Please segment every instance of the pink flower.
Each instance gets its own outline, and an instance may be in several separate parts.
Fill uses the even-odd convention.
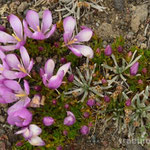
[[[14,34],[12,34],[12,36],[1,30],[0,31],[0,43],[3,43],[4,45],[0,45],[0,48],[4,51],[11,51],[16,49],[20,49],[20,47],[25,45],[26,39],[26,35],[24,34],[23,29],[22,23],[18,17],[12,14],[8,17],[8,19],[9,21],[12,28],[13,28],[14,32]],[[7,43],[10,45],[6,45]]]
[[[22,134],[25,139],[28,140],[29,143],[34,146],[44,146],[45,144],[45,142],[37,135],[40,135],[42,131],[42,129],[38,127],[38,126],[34,124],[30,124],[29,127],[26,127],[22,129],[21,130],[16,132],[16,134]]]
[[[91,38],[93,33],[91,29],[87,28],[82,29],[76,36],[73,36],[73,33],[76,23],[75,19],[73,17],[69,16],[70,17],[66,17],[63,22],[64,32],[63,36],[64,38],[65,45],[77,56],[79,57],[82,56],[82,55],[86,57],[93,58],[93,50],[88,46],[82,45],[81,42],[89,41]]]
[[[76,121],[76,119],[73,113],[69,111],[67,111],[67,116],[64,120],[64,125],[69,126],[73,125]]]
[[[54,123],[54,119],[51,117],[44,117],[43,120],[43,124],[46,126],[50,126]]]
[[[139,65],[139,62],[137,62],[133,64],[130,69],[130,74],[134,76],[137,74]]]
[[[85,125],[81,127],[80,131],[82,135],[87,135],[89,132],[89,128]]]
[[[106,56],[111,56],[112,53],[112,49],[110,45],[108,45],[105,49],[105,51],[104,52]]]
[[[91,107],[95,105],[95,100],[94,99],[90,99],[87,101],[87,105]]]
[[[32,10],[29,10],[26,15],[26,19],[24,20],[23,21],[24,31],[29,38],[32,38],[38,40],[43,40],[48,38],[53,34],[56,29],[56,24],[54,25],[52,25],[52,16],[50,11],[49,10],[45,10],[43,14],[43,18],[40,26],[39,16],[38,13]],[[28,26],[29,24],[29,28]],[[30,30],[31,29],[33,30]]]
[[[45,86],[50,88],[51,89],[55,89],[59,88],[62,83],[63,78],[67,72],[70,67],[71,63],[69,62],[65,64],[58,69],[57,74],[53,76],[53,73],[55,65],[54,61],[51,59],[49,59],[45,64],[45,66],[43,70],[41,67],[40,72],[40,74],[42,78],[43,82]]]

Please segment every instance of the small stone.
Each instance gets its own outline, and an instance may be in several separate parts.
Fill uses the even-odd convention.
[[[128,40],[132,39],[134,34],[133,32],[129,32],[126,37]]]
[[[5,122],[5,118],[1,115],[0,116],[0,122],[3,123]]]
[[[114,8],[117,10],[122,11],[123,10],[125,6],[124,5],[124,0],[114,0]]]
[[[29,6],[27,2],[22,2],[19,6],[17,10],[18,14],[19,13],[25,12],[23,11],[29,7],[27,6]]]
[[[36,57],[36,60],[39,64],[42,60],[42,57]]]
[[[99,23],[96,23],[96,26],[99,27]]]
[[[140,49],[141,48],[142,49],[146,49],[147,47],[147,46],[145,43],[141,43]]]
[[[144,149],[141,145],[135,144],[127,144],[126,146],[127,150],[144,150]]]
[[[133,11],[133,14],[131,20],[131,26],[132,30],[136,33],[139,29],[140,24],[145,21],[148,15],[148,5],[146,4],[142,4],[144,5],[140,5],[136,7],[135,11]]]

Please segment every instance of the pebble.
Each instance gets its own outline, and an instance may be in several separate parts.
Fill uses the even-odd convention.
[[[125,0],[113,0],[114,2],[114,8],[119,11],[125,10],[124,9],[125,5],[123,4],[125,4],[124,1]]]
[[[127,145],[126,146],[127,150],[144,150],[144,149],[141,145],[135,144],[129,144]]]
[[[29,6],[27,2],[22,2],[19,6],[17,10],[18,14],[19,13],[25,12],[23,11],[29,7],[27,6]]]
[[[96,26],[99,27],[99,23],[96,23]]]
[[[42,57],[36,57],[37,64],[38,62],[39,64],[42,60]]]
[[[126,37],[128,40],[132,39],[134,34],[133,32],[129,32]]]
[[[147,47],[147,46],[145,43],[141,43],[140,49],[141,48],[142,49],[146,49]]]
[[[0,122],[3,123],[5,122],[5,118],[1,115],[0,116]]]

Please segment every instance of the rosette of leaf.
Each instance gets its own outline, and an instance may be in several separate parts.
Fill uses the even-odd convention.
[[[95,72],[96,66],[96,64],[95,64],[91,67],[89,64],[89,60],[87,57],[86,64],[87,65],[80,67],[80,70],[77,66],[76,69],[76,71],[77,75],[74,75],[74,80],[73,82],[74,86],[69,90],[71,91],[65,92],[63,93],[66,95],[74,95],[75,97],[82,96],[81,101],[82,103],[86,97],[90,95],[94,95],[94,98],[97,98],[97,96],[102,97],[104,97],[103,91],[104,89],[108,89],[112,86],[105,86],[105,87],[103,86],[95,85],[93,81],[93,76]],[[71,74],[72,74],[72,72],[68,72]]]
[[[149,93],[150,87],[148,86],[147,85],[146,89],[141,92],[136,94],[133,98],[131,102],[131,107],[132,113],[130,115],[130,121],[128,125],[128,137],[141,138],[143,139],[147,137],[150,127],[150,110]],[[126,99],[128,99],[128,97],[124,92],[123,94]]]
[[[129,63],[123,58],[122,57],[122,62],[120,62],[119,66],[118,63],[116,59],[114,54],[111,55],[111,57],[113,61],[114,65],[113,67],[106,64],[107,63],[102,64],[102,67],[109,70],[113,72],[113,74],[111,73],[112,78],[113,76],[112,80],[119,81],[121,78],[121,84],[125,83],[128,88],[129,86],[126,81],[128,80],[125,78],[128,76],[130,75],[128,75],[124,72],[128,69],[140,59],[141,55],[140,55],[136,57],[137,49],[133,54]],[[139,74],[135,75],[138,76],[139,76]],[[120,65],[121,63],[121,67]],[[126,74],[126,77],[125,76]]]

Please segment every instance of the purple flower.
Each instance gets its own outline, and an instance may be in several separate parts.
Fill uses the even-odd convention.
[[[3,84],[4,85],[0,86],[0,95],[6,103],[11,103],[16,101],[19,100],[18,102],[9,108],[10,110],[11,108],[16,110],[19,106],[20,108],[21,106],[26,104],[30,102],[30,98],[28,96],[30,91],[28,82],[25,79],[24,82],[24,90],[23,90],[18,82],[13,80],[5,80],[4,79]],[[16,108],[14,108],[15,106]]]
[[[64,120],[64,125],[69,126],[73,125],[76,121],[76,119],[73,113],[69,111],[67,111],[67,116]]]
[[[137,74],[139,65],[139,62],[137,62],[133,64],[130,68],[130,74],[134,76],[135,75]]]
[[[121,53],[123,52],[123,47],[121,46],[118,47],[118,52]]]
[[[34,146],[44,146],[45,144],[45,142],[37,135],[40,135],[42,131],[42,129],[38,127],[38,126],[34,124],[30,124],[29,127],[26,127],[22,129],[21,130],[16,132],[16,134],[22,134],[25,139],[28,140],[29,143]]]
[[[104,96],[104,101],[106,102],[110,102],[110,97],[106,96]]]
[[[43,124],[46,126],[50,126],[54,123],[54,119],[51,117],[44,117],[43,120]]]
[[[87,105],[91,107],[95,105],[95,100],[94,99],[90,99],[87,101]]]
[[[57,147],[56,150],[63,150],[62,146],[61,145]]]
[[[73,82],[74,78],[74,75],[72,74],[70,74],[68,78],[69,83],[70,82]]]
[[[26,15],[26,19],[24,20],[23,21],[24,31],[29,38],[32,38],[38,40],[43,40],[48,38],[53,34],[56,29],[56,24],[52,26],[52,16],[50,11],[49,10],[45,10],[43,13],[43,18],[40,26],[39,16],[38,13],[32,10],[29,10]],[[29,28],[28,26],[29,24]],[[40,27],[41,25],[41,29]],[[33,30],[30,30],[31,29]]]
[[[42,86],[36,85],[38,86],[34,86],[34,90],[38,92],[42,90]]]
[[[43,82],[45,86],[50,88],[51,89],[55,89],[59,88],[62,83],[63,78],[67,72],[70,67],[71,63],[70,62],[65,64],[58,69],[60,70],[58,70],[56,75],[53,76],[53,73],[55,65],[54,61],[51,59],[49,59],[45,64],[45,65],[44,69],[40,69],[40,74],[42,78]]]
[[[140,78],[138,81],[138,84],[143,84],[143,82]]]
[[[14,54],[10,54],[6,55],[5,60],[9,67],[9,69],[4,69],[4,72],[3,70],[2,74],[5,78],[10,79],[22,78],[28,75],[29,76],[30,76],[29,74],[33,66],[33,60],[30,60],[29,54],[28,53],[26,49],[24,49],[26,48],[22,46],[20,49],[21,59],[19,62],[18,57]]]
[[[112,49],[110,45],[108,45],[105,49],[105,51],[104,52],[106,56],[111,56],[112,53]]]
[[[73,36],[73,32],[76,24],[75,18],[74,20],[73,17],[69,16],[70,17],[66,17],[63,22],[64,32],[63,36],[64,38],[65,45],[77,56],[79,57],[83,55],[83,56],[91,58],[93,58],[93,50],[88,46],[82,45],[81,42],[89,41],[91,38],[93,33],[91,29],[87,28],[82,29],[76,36]]]
[[[17,110],[13,112],[14,111],[9,112],[8,115],[7,122],[12,125],[17,125],[15,126],[21,127],[29,125],[29,124],[32,120],[32,113],[30,112],[25,108],[20,108],[22,109]]]
[[[21,22],[18,17],[12,14],[8,17],[9,22],[12,27],[14,31],[14,35],[13,33],[12,36],[3,31],[0,31],[0,43],[3,43],[4,44],[4,47],[2,44],[0,47],[3,51],[11,51],[16,49],[20,49],[21,46],[25,45],[26,39],[26,37],[24,33],[23,32],[23,27]],[[5,45],[6,44],[8,43],[10,45]]]
[[[102,84],[106,84],[107,82],[107,80],[103,78],[101,81],[102,81]]]
[[[57,104],[57,100],[55,98],[53,101],[52,99],[52,104],[55,105]]]
[[[81,127],[80,131],[82,135],[87,135],[89,132],[89,128],[85,125]]]
[[[126,106],[130,106],[131,104],[131,99],[127,99],[129,100],[126,100],[125,104]]]

